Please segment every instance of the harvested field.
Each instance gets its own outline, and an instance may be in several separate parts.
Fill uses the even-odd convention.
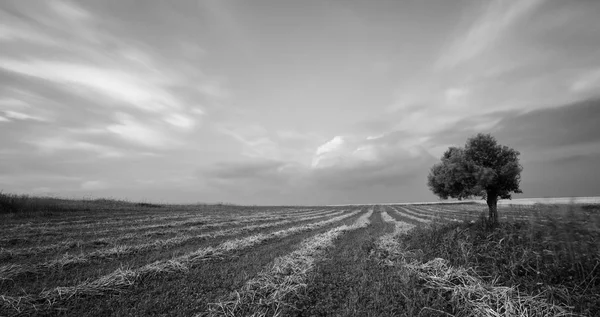
[[[592,316],[600,309],[600,207],[593,205],[554,205],[499,206],[501,226],[489,229],[479,218],[488,212],[483,205],[388,205],[316,207],[175,206],[145,207],[137,205],[128,210],[126,204],[103,208],[82,203],[82,210],[23,216],[4,214],[0,239],[0,316],[129,316],[158,315],[181,316],[565,316],[573,315]]]

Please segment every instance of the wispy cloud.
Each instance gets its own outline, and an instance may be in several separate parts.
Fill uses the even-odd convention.
[[[281,159],[281,154],[280,149],[277,143],[271,139],[267,130],[259,124],[249,124],[237,123],[233,125],[222,125],[216,129],[222,133],[231,137],[240,143],[243,148],[242,154],[248,157],[256,158]]]
[[[16,109],[4,109],[3,121],[18,120],[45,120],[46,116],[39,113],[55,111],[58,117],[72,117],[80,110],[79,116],[89,111],[103,114],[101,118],[93,117],[96,132],[102,130],[105,137],[111,136],[146,147],[170,147],[181,144],[180,140],[200,126],[209,106],[231,96],[221,81],[208,76],[196,65],[188,65],[188,59],[166,59],[160,50],[145,43],[126,38],[127,30],[120,34],[113,32],[120,27],[127,27],[120,22],[108,26],[106,17],[99,15],[78,3],[64,0],[54,0],[36,5],[33,9],[24,4],[16,3],[7,12],[0,7],[0,16],[6,17],[0,38],[12,49],[0,54],[0,71],[5,71],[22,77],[19,82],[29,82],[25,89],[36,93],[35,87],[44,88],[43,94],[50,89],[61,91],[61,96],[76,96],[82,103],[68,105],[78,109],[71,114],[66,114],[60,101],[53,99],[51,103],[29,102],[17,95],[0,103],[3,107],[20,103],[28,107],[28,111]],[[189,44],[172,53],[181,56],[188,56],[192,47],[198,52],[198,46]],[[14,54],[21,47],[27,54]],[[79,117],[80,120],[89,121],[89,117]],[[97,141],[80,140],[91,144]],[[81,134],[75,135],[70,138],[86,136]],[[43,54],[47,49],[51,54]],[[42,48],[36,51],[32,47]]]
[[[80,184],[82,190],[90,190],[92,191],[105,189],[109,188],[109,184],[107,182],[96,180],[89,180],[91,181],[86,181]]]
[[[465,103],[466,99],[467,95],[468,97],[469,90],[465,88],[450,88],[446,89],[445,94],[446,103],[452,106],[459,107]]]
[[[487,2],[487,6],[464,33],[458,34],[441,56],[437,62],[437,67],[442,68],[454,67],[465,61],[476,57],[494,46],[499,39],[510,29],[516,26],[517,23],[524,18],[537,7],[542,4],[545,0],[535,0],[507,1],[496,0]]]
[[[9,108],[14,108],[21,109],[19,108],[29,107],[29,105],[25,102],[24,101],[13,98],[2,98],[4,99],[0,99],[0,106],[2,109]]]
[[[5,111],[4,112],[4,116],[7,118],[18,120],[24,120],[43,121],[48,121],[44,118],[27,114],[22,112],[7,110]]]
[[[21,74],[36,77],[61,84],[64,89],[72,90],[71,84],[91,89],[95,92],[128,106],[135,107],[145,111],[156,112],[168,109],[182,109],[181,103],[175,97],[151,82],[141,74],[137,75],[117,70],[111,70],[97,67],[61,62],[56,62],[41,60],[19,61],[7,59],[0,59],[0,68]],[[82,92],[82,94],[92,97],[89,91]]]
[[[169,140],[161,133],[159,129],[154,129],[148,125],[141,122],[129,114],[120,112],[116,114],[118,123],[108,126],[107,130],[125,139],[137,144],[155,148],[160,148],[169,144]]]
[[[71,21],[77,21],[89,19],[92,15],[87,11],[73,3],[69,1],[63,1],[65,0],[59,1],[55,0],[49,2],[50,7],[60,15],[65,18]]]
[[[317,148],[314,156],[312,162],[312,167],[318,167],[322,165],[324,160],[329,159],[329,164],[334,164],[336,163],[331,161],[340,157],[339,151],[340,151],[345,143],[344,137],[340,136],[335,136],[335,137],[323,144]]]
[[[571,91],[576,93],[597,92],[600,88],[600,68],[591,70],[584,72],[575,79],[570,86]]]
[[[53,137],[49,138],[41,138],[29,141],[28,142],[34,145],[44,153],[53,154],[65,150],[92,152],[96,155],[107,158],[118,158],[124,156],[123,152],[112,147],[83,141],[74,140],[64,137]]]

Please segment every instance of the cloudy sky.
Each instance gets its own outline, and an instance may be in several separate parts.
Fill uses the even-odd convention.
[[[523,197],[600,196],[600,0],[529,0],[515,1],[459,0],[356,1],[342,0],[264,0],[134,1],[3,0],[0,4],[0,190],[5,192],[84,197],[107,197],[166,202],[226,202],[252,204],[304,204],[430,201],[436,199],[426,187],[427,172],[449,145],[461,145],[476,132],[488,132],[521,152]]]

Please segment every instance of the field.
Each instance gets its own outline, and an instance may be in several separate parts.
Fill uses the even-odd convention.
[[[11,206],[11,212],[0,215],[0,316],[311,316],[595,316],[600,310],[600,208],[596,205],[557,205],[499,206],[501,225],[491,228],[481,218],[487,208],[480,204],[330,206],[310,207],[259,207],[224,205],[161,205],[104,200],[76,201],[11,197],[5,196],[4,207]]]

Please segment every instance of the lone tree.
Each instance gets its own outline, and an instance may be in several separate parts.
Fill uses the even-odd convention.
[[[443,154],[441,161],[432,167],[428,176],[428,187],[438,196],[443,199],[456,198],[460,200],[476,196],[486,199],[489,210],[489,219],[492,224],[497,224],[498,220],[497,205],[498,198],[503,199],[511,199],[511,193],[523,193],[519,186],[522,167],[519,163],[519,152],[511,148],[498,144],[496,139],[490,134],[479,134],[467,140],[465,148],[451,147]]]

